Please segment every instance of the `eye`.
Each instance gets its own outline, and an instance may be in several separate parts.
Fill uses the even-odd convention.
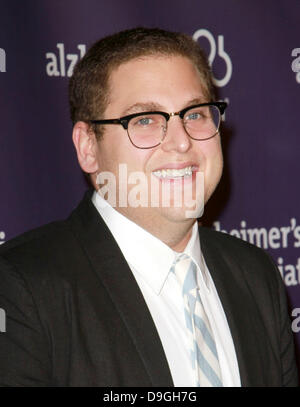
[[[148,126],[154,123],[153,118],[146,116],[142,116],[144,117],[137,117],[134,122],[134,125],[137,126]]]
[[[185,120],[188,121],[192,121],[199,120],[203,118],[204,118],[204,116],[202,112],[197,111],[195,112],[188,113],[185,117]]]

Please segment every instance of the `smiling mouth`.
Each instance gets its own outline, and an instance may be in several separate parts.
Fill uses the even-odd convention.
[[[166,179],[180,178],[185,177],[183,178],[191,177],[193,173],[196,169],[196,167],[192,166],[188,166],[180,169],[172,169],[168,168],[155,171],[152,172],[156,177]]]

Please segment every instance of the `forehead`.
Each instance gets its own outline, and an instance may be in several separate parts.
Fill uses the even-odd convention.
[[[199,98],[206,99],[208,98],[206,85],[198,69],[190,58],[178,55],[170,56],[153,55],[155,56],[145,56],[127,61],[121,64],[111,72],[108,84],[108,95],[109,105],[124,105],[133,104],[139,102],[149,102],[159,103],[163,106],[168,104],[170,100],[178,101],[179,107],[188,100]]]

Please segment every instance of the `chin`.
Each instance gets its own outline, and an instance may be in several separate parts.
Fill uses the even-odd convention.
[[[180,208],[160,208],[160,216],[171,222],[177,223],[186,222],[190,222],[202,216],[203,214],[203,207],[195,207],[191,208],[187,207],[182,207]]]

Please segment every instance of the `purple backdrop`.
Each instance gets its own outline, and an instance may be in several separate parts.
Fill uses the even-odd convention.
[[[300,171],[299,107],[300,101],[300,2],[296,0],[259,1],[215,0],[208,2],[196,0],[133,1],[66,0],[62,1],[38,0],[0,0],[0,113],[1,117],[0,152],[0,243],[22,232],[55,219],[65,217],[80,199],[87,186],[78,166],[71,139],[71,125],[68,114],[67,83],[75,62],[84,54],[87,47],[100,37],[119,30],[139,25],[155,26],[187,33],[203,46],[210,58],[220,99],[226,100],[229,104],[224,124],[223,141],[226,166],[222,182],[205,213],[204,223],[252,242],[268,250],[278,264],[287,288],[290,304],[291,322],[300,355],[300,217],[298,212],[300,194],[297,178]]]

